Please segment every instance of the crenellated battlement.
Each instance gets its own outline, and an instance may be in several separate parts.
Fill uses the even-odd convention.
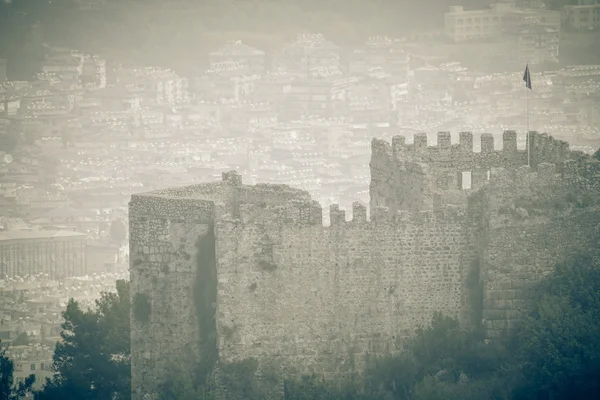
[[[501,149],[497,149],[494,137],[491,133],[484,133],[480,135],[480,151],[475,150],[472,132],[460,132],[458,143],[452,143],[450,132],[437,132],[437,145],[428,145],[427,133],[418,133],[413,136],[412,143],[408,144],[405,136],[398,135],[393,137],[391,143],[381,139],[372,139],[372,160],[383,159],[393,160],[399,162],[406,160],[421,161],[433,167],[455,168],[469,170],[496,167],[514,168],[527,164],[528,149],[519,150],[517,145],[518,141],[517,132],[508,130],[503,132]],[[530,155],[531,164],[535,166],[539,163],[560,163],[573,157],[568,144],[549,135],[532,132],[530,136]]]
[[[527,169],[519,170],[528,165],[537,172],[538,166],[542,164],[554,164],[557,172],[562,172],[565,162],[569,160],[578,160],[585,156],[580,153],[570,151],[568,143],[555,139],[549,135],[531,132],[527,149],[517,149],[518,138],[516,132],[507,130],[502,135],[501,149],[497,149],[494,137],[491,133],[485,133],[480,136],[480,151],[475,150],[473,134],[469,132],[460,132],[458,143],[453,143],[450,132],[438,132],[436,145],[428,146],[426,133],[418,133],[414,135],[412,144],[408,144],[405,136],[394,136],[390,143],[380,139],[373,139],[372,144],[370,196],[371,194],[371,207],[385,206],[393,210],[424,211],[431,209],[437,195],[442,198],[442,203],[456,203],[465,202],[469,192],[480,189],[487,185],[492,175],[492,170],[505,169],[524,174]],[[538,178],[531,176],[526,178],[537,182]],[[539,176],[547,176],[539,171]],[[548,171],[549,166],[543,167]]]
[[[422,211],[414,213],[402,210],[391,211],[386,207],[375,207],[369,217],[367,213],[367,207],[361,202],[354,202],[352,206],[352,214],[350,218],[347,217],[347,211],[338,204],[330,204],[329,209],[329,227],[338,228],[348,225],[366,224],[370,225],[409,224],[422,224],[432,222],[440,223],[464,220],[467,215],[467,208],[454,205],[444,205],[434,210]],[[222,217],[218,219],[224,222],[237,222],[245,224],[268,225],[280,225],[317,226],[326,227],[324,219],[322,206],[316,201],[292,201],[286,205],[273,205],[242,203],[238,205],[236,214],[228,213],[223,213]]]
[[[402,135],[393,136],[391,143],[383,139],[375,138],[372,141],[372,153],[375,157],[384,155],[391,156],[402,153],[407,154],[419,154],[425,151],[435,153],[441,150],[450,150],[459,151],[463,153],[477,153],[474,148],[473,134],[470,132],[459,132],[459,143],[452,143],[451,133],[447,131],[442,131],[437,133],[437,145],[428,145],[428,137],[426,133],[417,133],[413,135],[412,143],[407,143],[406,137]],[[515,131],[505,131],[503,134],[503,151],[513,152],[517,150],[517,135]],[[481,136],[481,152],[487,153],[496,150],[493,134],[489,133],[483,133]]]

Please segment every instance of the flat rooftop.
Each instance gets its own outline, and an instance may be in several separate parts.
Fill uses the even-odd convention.
[[[223,201],[231,198],[233,193],[230,190],[235,187],[238,191],[239,200],[243,201],[246,196],[257,195],[268,196],[271,194],[283,195],[290,198],[299,198],[310,199],[310,195],[307,191],[284,184],[258,183],[254,185],[247,185],[242,183],[242,177],[233,171],[222,173],[222,180],[203,183],[179,187],[175,187],[134,194],[131,198],[154,197],[170,199],[190,199],[216,201]]]
[[[43,230],[39,231],[17,230],[11,230],[7,231],[0,231],[0,242],[6,241],[17,240],[26,240],[62,238],[85,238],[88,236],[86,234],[77,232],[60,230]]]

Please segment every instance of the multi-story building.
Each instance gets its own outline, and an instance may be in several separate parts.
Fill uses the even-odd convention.
[[[224,62],[219,64],[214,64],[212,69],[208,70],[206,75],[196,80],[195,84],[195,88],[201,99],[214,101],[227,100],[236,100],[236,101],[248,99],[254,91],[257,83],[260,79],[261,75],[253,72],[246,65],[232,62]]]
[[[29,375],[33,374],[37,377],[33,385],[34,390],[40,390],[44,384],[46,378],[50,378],[53,374],[52,370],[53,348],[42,345],[25,345],[21,346],[11,346],[7,352],[8,357],[14,361],[14,370],[13,374],[14,380],[17,385],[23,382]]]
[[[600,4],[600,0],[577,0],[577,5],[581,6],[592,5],[596,5]]]
[[[537,25],[529,25],[515,31],[512,35],[512,39],[515,43],[511,47],[515,53],[510,56],[515,60],[519,60],[520,64],[534,64],[559,63],[559,43],[560,41],[559,32],[551,28]]]
[[[106,65],[106,60],[100,58],[96,56],[86,55],[84,58],[83,62],[81,78],[82,83],[93,87],[102,88],[106,87],[107,82]]]
[[[47,117],[60,117],[69,115],[73,110],[75,102],[75,98],[66,93],[61,93],[54,91],[49,88],[41,88],[37,90],[34,89],[24,94],[21,100],[18,114],[22,116]]]
[[[445,14],[445,32],[447,37],[456,42],[487,39],[501,36],[505,31],[512,31],[526,24],[534,24],[548,27],[560,32],[561,26],[561,12],[543,9],[522,9],[517,7],[514,0],[508,0],[491,4],[489,9],[466,11],[462,6],[452,6],[449,12]]]
[[[476,10],[466,10],[461,6],[451,6],[449,12],[445,14],[445,35],[455,42],[483,39],[499,34],[502,26],[501,21],[503,15],[507,7],[494,7],[490,9]]]
[[[90,108],[90,109],[99,108],[106,112],[116,112],[120,111],[124,112],[133,111],[139,111],[141,107],[140,104],[141,101],[140,94],[128,89],[125,85],[113,85],[115,86],[107,87],[102,89],[89,91],[82,97],[81,101],[78,105],[79,109]]]
[[[545,7],[543,0],[517,0],[516,2],[516,6],[521,9],[540,9]]]
[[[311,70],[310,78],[299,78],[292,81],[290,91],[285,102],[286,106],[287,118],[294,119],[303,116],[308,116],[331,117],[345,115],[347,101],[352,85],[357,79],[344,76],[338,69],[320,68]]]
[[[600,82],[600,66],[596,65],[575,65],[577,66],[572,66],[559,70],[556,75],[552,77],[552,82],[555,87],[561,87],[565,89],[578,87],[591,81],[596,82]],[[569,93],[569,97],[573,95],[573,93]]]
[[[394,75],[385,73],[381,71],[374,71],[367,76],[355,82],[352,89],[352,93],[353,97],[381,103],[388,109],[397,109],[398,103],[404,101],[408,96],[408,82],[401,76]]]
[[[17,114],[20,107],[21,101],[20,97],[14,95],[9,93],[4,93],[4,97],[0,97],[0,116],[13,117]]]
[[[17,230],[0,232],[0,277],[7,278],[43,273],[47,273],[52,280],[71,276],[77,276],[85,274],[86,260],[86,241],[87,235],[80,233],[68,231],[32,231]]]
[[[174,71],[157,67],[148,67],[146,68],[136,68],[130,69],[126,68],[122,68],[116,71],[117,77],[117,81],[124,84],[140,94],[142,101],[148,106],[160,104],[174,104],[187,101],[189,97],[188,88],[188,80],[177,75]]]
[[[0,83],[6,81],[7,79],[7,59],[1,58],[0,59]]]
[[[15,153],[12,162],[0,165],[0,172],[2,176],[1,180],[4,182],[35,186],[35,185],[52,183],[56,182],[56,163],[49,158],[39,155],[31,157],[21,155]],[[20,208],[30,208],[34,203],[34,199],[38,197],[31,196],[20,198],[18,193],[17,198]]]
[[[65,48],[51,47],[42,65],[42,73],[53,74],[61,80],[72,81],[78,81],[83,71],[84,54],[74,50]]]
[[[287,74],[269,73],[261,77],[260,81],[256,82],[255,90],[253,94],[253,99],[256,101],[266,101],[275,105],[280,106],[282,103],[286,95],[290,91],[291,85],[291,79]]]
[[[277,113],[273,105],[266,103],[255,103],[246,102],[242,103],[234,103],[226,105],[225,116],[230,127],[237,126],[246,129],[249,127],[267,127],[275,125],[277,122]]]
[[[581,31],[592,30],[600,28],[600,2],[597,0],[580,0],[578,5],[574,5],[564,6],[562,14],[562,19],[564,24],[568,29]]]
[[[328,68],[339,68],[340,64],[340,47],[324,38],[322,34],[299,34],[293,42],[286,44],[282,50],[275,58],[273,64],[274,70],[278,72],[287,72],[288,74],[303,77],[307,77],[312,69],[321,67]]]
[[[355,50],[350,56],[348,67],[349,74],[354,76],[363,75],[368,75],[374,70],[379,69],[391,75],[396,79],[408,82],[409,68],[409,64],[410,58],[408,53],[402,49],[398,47],[394,41],[386,37],[379,36],[370,38],[366,43],[364,48]]]
[[[263,73],[265,66],[265,52],[250,46],[244,44],[240,41],[233,41],[228,43],[220,49],[209,54],[209,60],[211,69],[218,68],[218,65],[224,63],[231,62],[245,65],[254,73]]]
[[[388,132],[392,121],[397,118],[393,117],[394,113],[387,105],[382,103],[359,99],[354,99],[349,102],[348,106],[350,111],[348,121],[350,124],[350,128],[354,133],[371,134],[376,134],[380,135]]]
[[[413,84],[416,92],[420,93],[424,98],[441,100],[450,97],[452,90],[452,83],[457,77],[456,75],[442,68],[428,67],[423,67],[415,70]]]
[[[91,274],[96,273],[100,273],[113,272],[118,261],[119,248],[116,243],[105,240],[95,240],[95,241],[88,243],[87,252],[87,273]]]
[[[511,31],[514,29],[518,29],[524,25],[537,25],[550,28],[559,32],[561,31],[561,13],[558,11],[542,9],[536,10],[529,10],[511,9],[504,14],[502,18],[502,25],[503,31]]]

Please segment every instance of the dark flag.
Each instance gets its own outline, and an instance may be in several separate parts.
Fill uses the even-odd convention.
[[[523,79],[523,80],[526,84],[526,86],[528,89],[532,89],[532,85],[529,67],[528,68],[528,64],[527,63]]]

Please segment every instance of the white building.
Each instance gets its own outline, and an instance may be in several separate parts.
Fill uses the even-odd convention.
[[[522,9],[516,6],[514,0],[508,0],[494,3],[488,9],[476,10],[466,10],[461,6],[450,7],[450,12],[445,14],[445,35],[456,42],[470,41],[496,37],[502,34],[526,23],[544,26],[560,32],[561,28],[561,13],[556,11],[541,9]]]
[[[592,30],[600,28],[600,0],[579,0],[577,5],[569,5],[563,7],[562,18],[564,25],[573,30],[577,30],[581,31]]]

